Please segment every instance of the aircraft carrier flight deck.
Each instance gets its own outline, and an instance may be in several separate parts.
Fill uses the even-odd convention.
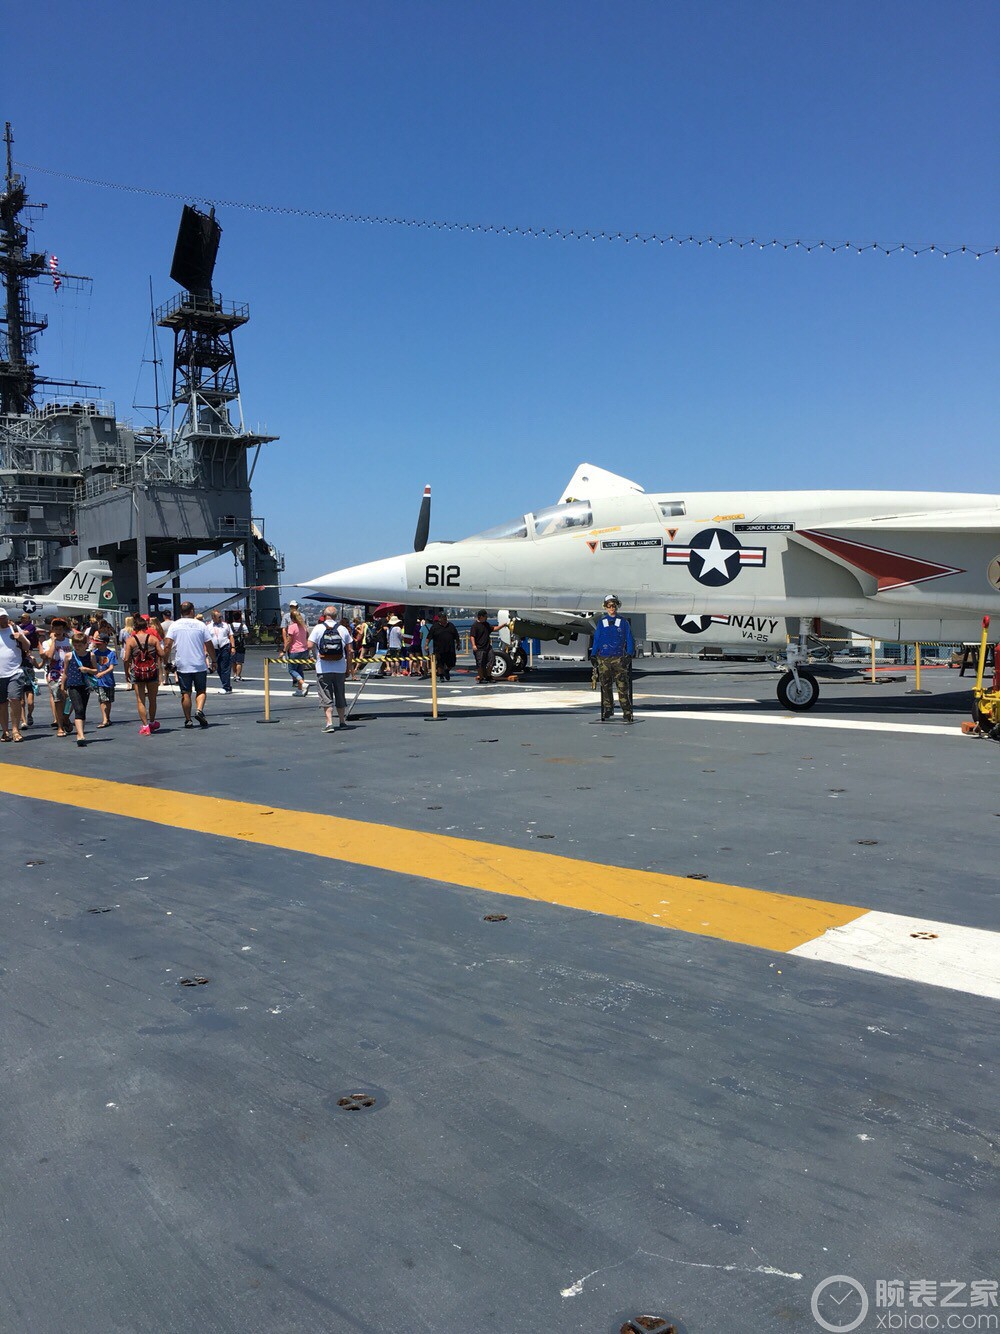
[[[131,695],[119,690],[113,723],[80,749],[49,731],[42,709],[25,743],[0,753],[6,843],[0,969],[4,1127],[0,1329],[46,1334],[355,1331],[617,1334],[622,1328],[733,1334],[820,1330],[826,1280],[845,1275],[875,1304],[893,1280],[997,1284],[997,1026],[1000,977],[996,903],[997,745],[962,735],[972,684],[946,668],[924,672],[929,696],[910,696],[913,681],[823,680],[821,704],[806,716],[781,710],[770,666],[647,659],[635,663],[635,726],[601,722],[586,671],[545,665],[518,682],[482,687],[462,675],[441,686],[437,722],[425,680],[372,680],[345,731],[325,735],[317,701],[273,690],[271,724],[264,726],[260,654],[253,652],[233,696],[209,693],[207,729],[183,730],[176,690],[161,693],[159,734],[139,736]]]

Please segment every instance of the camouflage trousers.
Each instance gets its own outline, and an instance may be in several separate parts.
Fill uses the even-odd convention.
[[[631,719],[633,715],[631,672],[631,663],[628,657],[597,657],[596,663],[601,693],[601,719],[610,718],[614,712],[614,688],[617,687],[618,699],[623,714],[626,719]]]

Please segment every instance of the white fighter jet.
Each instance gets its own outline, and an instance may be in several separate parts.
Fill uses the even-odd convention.
[[[307,582],[318,597],[362,603],[386,601],[411,605],[518,608],[517,631],[528,634],[539,625],[565,634],[590,633],[609,589],[620,596],[623,613],[645,613],[647,640],[677,641],[678,631],[698,627],[700,641],[725,644],[749,629],[766,649],[780,648],[788,655],[777,692],[781,704],[796,711],[813,707],[820,693],[815,675],[807,669],[809,636],[817,618],[839,623],[862,635],[892,642],[957,642],[977,639],[984,613],[1000,617],[1000,495],[859,491],[647,493],[636,482],[582,463],[558,503],[462,541],[428,543],[430,496],[426,489],[413,552],[334,571]],[[785,618],[797,618],[798,636],[786,645]]]
[[[55,615],[75,614],[112,610],[118,605],[110,567],[104,560],[87,560],[77,564],[48,594],[23,593],[7,598],[0,594],[0,601],[6,605],[15,619],[25,612],[42,622]]]

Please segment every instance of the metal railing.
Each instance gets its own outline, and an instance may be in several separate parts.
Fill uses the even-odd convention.
[[[15,482],[10,482],[4,487],[0,488],[0,503],[7,507],[18,504],[58,504],[72,506],[76,501],[77,489],[72,485],[64,487],[41,485],[26,485]]]
[[[112,400],[94,399],[75,399],[71,402],[59,401],[46,402],[36,409],[34,415],[40,418],[49,418],[62,415],[115,418],[116,414],[115,404]]]
[[[180,312],[203,316],[237,317],[245,320],[249,319],[249,304],[223,300],[221,294],[213,291],[210,296],[197,296],[187,292],[179,293],[156,309],[155,314],[158,324]]]

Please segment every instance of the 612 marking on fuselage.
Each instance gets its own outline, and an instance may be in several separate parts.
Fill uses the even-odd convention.
[[[425,566],[425,583],[427,587],[459,587],[461,572],[459,565],[430,565]]]

